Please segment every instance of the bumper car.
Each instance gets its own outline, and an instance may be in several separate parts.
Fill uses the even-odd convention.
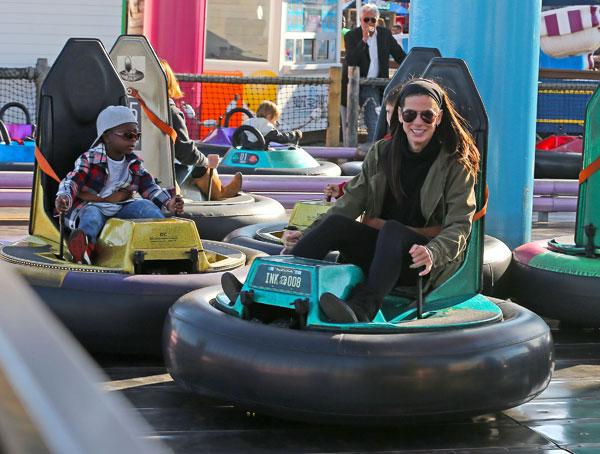
[[[70,261],[64,245],[63,230],[54,216],[54,201],[60,179],[70,171],[77,156],[88,149],[96,135],[95,121],[99,112],[108,105],[125,105],[126,92],[100,41],[93,39],[69,39],[42,85],[37,144],[39,152],[36,156],[28,237],[21,241],[0,246],[0,259],[8,263],[23,276],[47,305],[86,348],[95,352],[134,354],[159,354],[162,326],[169,307],[180,296],[191,290],[217,284],[223,270],[230,270],[244,277],[248,265],[260,252],[237,246],[201,239],[194,221],[179,218],[132,220],[109,219],[100,235],[94,265],[78,265]],[[175,186],[172,174],[169,180],[168,165],[156,164],[167,172],[161,175],[163,187]]]
[[[307,152],[296,144],[283,146],[271,147],[262,134],[254,127],[247,125],[242,125],[236,129],[232,137],[233,147],[223,157],[220,167],[222,173],[230,173],[241,172],[245,174],[272,175],[301,175],[324,176],[339,176],[342,172],[336,164],[326,161],[319,161],[315,159]],[[247,148],[242,147],[243,139],[242,135],[247,133],[253,137],[252,146]]]
[[[558,238],[547,241],[536,241],[519,246],[513,253],[513,261],[509,270],[509,281],[510,295],[512,299],[542,315],[569,323],[589,327],[600,327],[600,241],[597,231],[600,221],[600,213],[597,201],[600,191],[600,175],[597,171],[600,166],[600,92],[597,88],[587,105],[586,114],[583,159],[583,169],[579,173],[579,191],[574,241],[570,238]]]
[[[248,410],[291,419],[332,424],[389,424],[427,419],[455,419],[501,410],[522,404],[542,392],[549,383],[554,363],[553,346],[549,328],[540,317],[513,303],[493,299],[480,294],[483,223],[482,217],[474,223],[463,266],[448,280],[424,296],[421,287],[397,289],[387,296],[383,306],[371,323],[338,324],[327,321],[319,310],[318,301],[321,293],[330,292],[342,298],[347,297],[350,288],[364,278],[357,266],[286,256],[256,258],[240,292],[225,296],[219,286],[195,291],[184,296],[170,309],[164,332],[164,355],[169,372],[176,382],[189,391],[228,402]],[[471,125],[485,163],[487,131],[487,118],[480,99],[464,62],[456,59],[434,59],[424,74],[444,84]],[[485,173],[483,168],[476,191],[479,206],[484,201]]]
[[[21,103],[15,102],[9,102],[0,108],[0,170],[5,171],[31,171],[33,168],[35,143],[33,139],[34,126],[31,122],[31,116],[26,106]],[[5,122],[4,117],[7,111],[12,108],[21,110],[25,118],[25,123],[23,124]]]
[[[582,165],[582,149],[583,143],[581,138],[577,136],[557,136],[553,135],[546,138],[536,144],[535,155],[535,168],[534,172],[535,178],[545,179],[577,179]]]

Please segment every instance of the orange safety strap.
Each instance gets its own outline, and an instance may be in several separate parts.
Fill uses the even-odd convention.
[[[585,168],[579,173],[579,183],[580,185],[584,182],[594,173],[598,170],[600,169],[600,157],[596,159]]]
[[[485,216],[487,209],[489,190],[488,186],[486,184],[485,196],[485,200],[482,208],[477,212],[475,214],[473,218],[473,222],[474,222]]]
[[[54,171],[49,163],[39,149],[37,145],[35,147],[34,155],[40,169],[47,175],[59,183],[61,182],[61,180]]]
[[[164,122],[155,114],[148,108],[145,102],[141,97],[137,89],[129,87],[131,88],[127,88],[127,93],[135,98],[139,102],[141,107],[151,122],[161,131],[166,135],[169,136],[172,142],[175,143],[177,137],[177,133],[171,126]]]

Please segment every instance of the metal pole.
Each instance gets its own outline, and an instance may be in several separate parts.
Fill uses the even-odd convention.
[[[208,194],[208,201],[212,200],[211,199],[212,186],[212,182],[214,170],[213,168],[209,168],[209,175]]]
[[[461,58],[465,60],[472,74],[485,106],[489,119],[487,171],[490,197],[485,225],[487,233],[499,238],[512,248],[529,241],[531,232],[533,195],[533,177],[540,42],[541,0],[519,1],[469,0],[411,0],[410,47],[437,47],[443,56]]]
[[[348,69],[347,106],[347,134],[348,142],[346,146],[355,147],[358,145],[358,131],[359,97],[359,88],[360,67],[349,66]]]

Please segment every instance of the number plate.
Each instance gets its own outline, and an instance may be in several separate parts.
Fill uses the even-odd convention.
[[[311,294],[311,273],[307,270],[300,269],[296,268],[282,267],[269,264],[261,264],[257,270],[252,283],[252,287],[270,290],[274,290],[289,293],[293,293],[308,296]]]

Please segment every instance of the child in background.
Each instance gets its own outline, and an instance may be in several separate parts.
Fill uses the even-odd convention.
[[[388,127],[388,131],[382,140],[391,140],[391,135],[389,132],[389,128],[390,122],[393,112],[396,101],[401,90],[401,86],[391,89],[391,92],[386,96],[385,103],[386,118]],[[347,182],[343,182],[338,185],[332,184],[327,184],[323,191],[325,196],[328,200],[332,198],[338,199],[343,196],[344,192],[344,188]]]
[[[261,102],[257,110],[255,117],[246,120],[241,124],[251,126],[257,129],[264,137],[266,143],[275,142],[282,144],[298,142],[302,137],[302,131],[296,130],[285,133],[278,131],[274,125],[279,119],[281,115],[281,111],[277,105],[271,101],[266,100]],[[256,146],[255,142],[256,138],[250,132],[246,131],[242,138],[242,144],[243,148],[251,149]]]
[[[58,211],[66,214],[66,225],[72,230],[68,242],[68,248],[75,263],[91,265],[97,239],[106,221],[113,217],[123,219],[164,218],[161,208],[173,214],[181,214],[183,210],[183,199],[179,196],[172,196],[169,191],[158,186],[150,173],[144,168],[140,159],[133,152],[135,145],[141,134],[138,130],[137,121],[131,109],[124,106],[109,106],[99,113],[96,123],[98,135],[88,151],[84,153],[76,160],[74,169],[61,181],[54,205]],[[142,197],[133,198],[135,191]]]

